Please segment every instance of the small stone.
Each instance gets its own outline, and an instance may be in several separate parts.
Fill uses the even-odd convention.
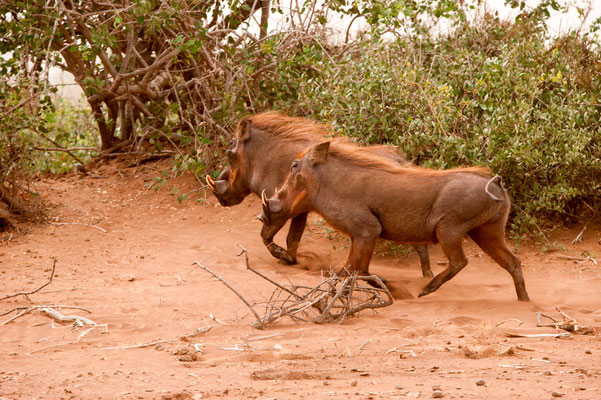
[[[485,384],[485,380],[481,379],[479,379],[474,383],[478,386],[484,386]]]
[[[586,350],[585,348],[585,354],[592,354],[592,350],[587,348]]]
[[[433,385],[432,388],[433,391],[440,391],[441,389],[440,385]]]
[[[132,282],[136,279],[134,275],[131,275],[127,277],[127,280],[130,282]]]
[[[558,397],[556,398],[562,397],[565,395],[562,393],[556,392],[554,391],[551,393],[552,397]]]
[[[438,391],[433,391],[432,396],[432,398],[443,398],[444,396],[442,392],[437,390]]]
[[[193,354],[185,354],[177,358],[178,361],[183,362],[193,362],[198,360],[198,358],[197,354],[191,353]]]
[[[552,372],[550,371],[547,371],[543,372],[543,375],[547,376],[551,376],[552,374]]]
[[[357,386],[358,382],[357,379],[352,379],[350,383],[351,386],[353,387]]]

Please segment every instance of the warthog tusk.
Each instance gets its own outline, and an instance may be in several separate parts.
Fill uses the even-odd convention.
[[[206,181],[213,191],[215,191],[215,183],[213,179],[212,179],[210,175],[208,175],[205,177]]]
[[[264,188],[261,194],[261,198],[263,206],[268,210],[269,210],[269,207],[267,199],[265,194],[265,190]]]

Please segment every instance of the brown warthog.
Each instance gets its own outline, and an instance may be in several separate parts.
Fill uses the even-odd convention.
[[[227,153],[228,165],[216,180],[206,177],[207,182],[222,206],[232,206],[240,203],[249,193],[273,195],[277,185],[283,181],[288,173],[290,164],[296,155],[309,147],[326,139],[330,131],[326,126],[303,118],[290,117],[277,112],[269,112],[243,118],[238,125],[235,136]],[[289,218],[274,218],[270,225],[262,227],[261,235],[264,243],[272,255],[286,263],[296,263],[296,256],[299,243],[306,224],[307,212],[296,213],[292,218],[287,238],[287,251],[274,243],[273,238]],[[374,156],[384,157],[397,165],[411,165],[393,146],[373,146],[364,148],[353,146],[359,152],[370,153]],[[433,276],[430,268],[428,247],[417,245],[416,249],[419,255],[424,276]]]
[[[492,178],[488,169],[478,167],[437,170],[416,167],[403,168],[380,157],[375,157],[341,143],[324,142],[305,150],[292,163],[286,180],[270,199],[263,196],[263,213],[266,221],[273,220],[278,215],[292,216],[309,211],[317,211],[333,226],[352,238],[345,268],[363,275],[367,273],[377,237],[406,243],[429,244],[440,242],[442,249],[449,261],[449,266],[428,283],[419,296],[424,296],[436,290],[460,271],[467,263],[462,246],[463,237],[467,234],[502,267],[511,273],[519,301],[528,301],[520,261],[506,246],[504,235],[505,226],[510,208],[510,201],[497,176]]]

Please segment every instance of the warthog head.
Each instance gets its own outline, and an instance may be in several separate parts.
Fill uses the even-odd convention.
[[[321,163],[326,162],[328,154],[330,142],[325,142],[313,146],[292,162],[289,173],[284,183],[277,189],[272,197],[268,199],[263,192],[262,197],[262,201],[263,211],[259,218],[265,225],[272,225],[284,219],[291,218],[301,213],[306,212],[311,210],[311,202],[307,193],[315,193],[314,189],[317,184],[315,173],[315,167]]]
[[[229,149],[225,152],[228,160],[228,165],[222,172],[218,178],[214,180],[207,174],[206,179],[207,183],[210,187],[222,206],[234,206],[242,202],[246,196],[251,193],[248,183],[249,168],[245,154],[244,143],[248,138],[250,126],[250,121],[243,121],[240,126],[237,137],[233,139]]]

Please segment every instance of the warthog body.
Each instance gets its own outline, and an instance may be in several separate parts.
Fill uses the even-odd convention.
[[[298,154],[317,143],[323,142],[330,132],[326,126],[303,118],[290,117],[277,112],[269,112],[243,118],[240,122],[230,148],[227,152],[228,166],[214,182],[208,175],[207,181],[222,206],[231,206],[239,204],[250,192],[260,196],[263,192],[270,196],[274,193],[277,186],[283,182],[288,173],[290,164]],[[273,256],[289,264],[296,263],[296,255],[300,240],[305,227],[308,212],[302,212],[286,218],[274,218],[270,225],[262,227],[261,235],[264,243]],[[378,146],[364,147],[352,146],[360,152],[370,153],[374,156],[385,157],[389,162],[399,165],[412,165],[393,146]],[[287,238],[287,251],[274,243],[273,238],[290,217],[291,222]],[[427,246],[417,245],[416,249],[419,255],[424,276],[433,276],[430,267]]]
[[[460,168],[448,170],[435,170],[416,167],[402,168],[384,159],[358,152],[343,144],[325,142],[308,149],[292,162],[290,173],[281,187],[270,199],[264,198],[263,213],[269,215],[267,219],[273,219],[280,214],[290,216],[315,210],[337,229],[351,237],[351,243],[345,268],[363,274],[367,274],[376,239],[381,238],[416,244],[440,244],[449,261],[449,266],[426,285],[419,297],[436,290],[460,271],[468,263],[462,248],[462,239],[467,234],[502,267],[511,273],[519,301],[528,301],[520,261],[506,246],[504,235],[505,226],[510,208],[510,199],[497,178],[491,178],[488,168]]]

